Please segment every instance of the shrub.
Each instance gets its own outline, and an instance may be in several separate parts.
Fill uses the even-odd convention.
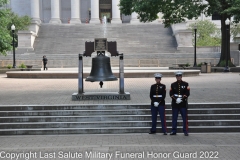
[[[198,67],[202,67],[200,66],[204,63],[200,62],[202,63],[197,64]]]
[[[185,66],[188,67],[191,65],[188,63],[186,63]]]
[[[18,67],[21,68],[26,68],[26,65],[24,63],[20,63],[22,64]]]
[[[12,65],[8,64],[7,67],[9,69],[13,68],[12,67]]]

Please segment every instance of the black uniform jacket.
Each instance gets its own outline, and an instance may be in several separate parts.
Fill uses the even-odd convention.
[[[152,106],[154,102],[159,102],[160,105],[165,105],[166,90],[166,86],[164,84],[158,83],[157,84],[153,84],[150,89],[150,94],[151,104]]]
[[[170,96],[172,99],[172,107],[187,107],[187,99],[190,95],[190,88],[187,82],[183,81],[178,82],[178,81],[175,82],[171,84],[170,93],[169,91]],[[182,102],[178,104],[177,105],[176,100],[178,97],[182,98]]]
[[[48,59],[47,58],[43,58],[43,63],[46,64],[47,64]]]

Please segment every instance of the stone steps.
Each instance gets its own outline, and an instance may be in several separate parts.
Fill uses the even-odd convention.
[[[49,122],[56,121],[60,123],[61,122],[67,122],[86,121],[110,121],[114,120],[121,121],[136,121],[149,120],[151,119],[151,115],[98,115],[94,116],[92,115],[90,116],[22,116],[2,117],[0,118],[2,122],[26,122],[30,121],[35,122]],[[219,119],[223,120],[236,119],[240,119],[240,114],[230,114],[232,115],[226,114],[207,114],[209,115],[201,114],[190,114],[188,115],[189,119],[200,120],[215,120]],[[171,114],[166,114],[166,120],[171,120]]]
[[[71,128],[77,128],[75,129],[84,128],[90,128],[88,129],[95,128],[104,128],[121,127],[136,127],[134,128],[141,127],[145,128],[143,127],[151,126],[151,121],[114,121],[102,122],[95,121],[91,122],[60,122],[62,123],[56,122],[39,122],[35,123],[33,122],[29,123],[29,122],[22,123],[18,122],[14,123],[4,123],[0,124],[0,130],[3,129],[15,128],[16,129],[44,129],[57,128],[55,129],[62,128],[68,129]],[[219,126],[238,126],[240,125],[240,121],[238,120],[223,120],[219,121],[213,120],[189,120],[189,126],[190,126],[194,128],[198,127]],[[171,127],[172,121],[167,119],[166,124],[170,129]],[[182,122],[179,118],[178,126],[182,126]],[[157,126],[160,126],[160,122],[159,125]]]
[[[162,55],[159,55],[154,58],[153,56],[145,57],[136,57],[124,56],[124,66],[129,67],[170,67],[174,66],[171,64],[182,63],[189,63],[191,66],[193,62],[193,55],[181,55],[186,58],[178,57],[175,56],[171,54],[170,53],[169,57],[165,56],[159,57]],[[48,60],[48,64],[47,64],[49,68],[67,68],[78,67],[78,60],[76,55],[72,56],[61,56],[63,57],[57,56],[53,57],[51,54],[51,56],[47,55]],[[41,67],[42,65],[42,56],[35,60],[36,56],[31,59],[30,57],[25,58],[21,57],[22,58],[16,57],[16,62],[17,66],[21,64],[21,63],[28,64],[32,64],[36,66]],[[217,56],[208,57],[203,56],[205,55],[200,56],[199,54],[197,61],[200,63],[201,62],[209,62],[214,65],[218,63],[219,59],[218,55],[214,54]],[[7,66],[8,64],[12,65],[12,55],[11,57],[4,59],[0,60],[0,65],[3,66]],[[119,57],[111,57],[111,67],[115,67],[119,66]],[[85,58],[84,56],[83,63],[84,67],[91,67],[92,65],[92,58]]]
[[[133,133],[147,133],[151,125],[151,118],[150,107],[147,103],[142,105],[80,105],[38,106],[0,106],[0,135],[12,135],[31,134],[35,135],[40,134],[103,134],[112,133],[116,134]],[[240,132],[240,103],[224,103],[220,104],[214,103],[200,103],[198,104],[189,104],[188,116],[189,122],[189,132],[195,133],[206,132]],[[170,104],[166,104],[166,119],[169,132],[171,129],[171,123],[172,117]],[[179,132],[182,132],[182,122],[180,114],[179,117]],[[160,128],[161,124],[158,121],[158,132],[161,132]]]
[[[0,131],[1,135],[52,135],[73,134],[116,134],[137,133],[148,133],[150,128],[150,126],[146,127],[108,127],[98,128],[100,127],[92,128],[50,128],[30,129],[5,129],[4,132],[1,128]],[[226,133],[233,132],[239,132],[240,128],[239,126],[196,126],[198,127],[190,126],[192,127],[188,130],[192,133],[204,133],[208,132],[208,133],[212,132],[216,133],[217,132],[228,132]],[[181,134],[183,129],[179,129],[180,127],[177,129],[179,134]],[[161,133],[161,129],[157,128],[157,132]],[[171,131],[171,127],[167,127],[168,131]]]
[[[94,41],[94,38],[106,38],[110,41],[117,41],[119,51],[125,53],[159,53],[159,51],[168,53],[171,52],[177,52],[176,47],[176,41],[172,35],[172,32],[170,28],[164,28],[164,25],[160,24],[156,24],[122,25],[116,25],[112,24],[108,25],[60,25],[53,25],[43,24],[40,29],[38,37],[35,42],[35,50],[37,54],[42,53],[58,54],[65,53],[77,53],[81,52],[85,50],[85,41]]]
[[[26,116],[73,116],[84,116],[107,115],[133,115],[146,114],[150,115],[151,113],[152,112],[148,109],[138,109],[136,112],[136,109],[124,109],[122,110],[46,110],[22,111],[7,111],[9,112],[4,111],[0,111],[0,116]],[[214,108],[210,108],[212,109],[206,108],[208,109],[189,109],[188,112],[192,114],[223,114],[221,113],[228,114],[240,114],[240,108]],[[166,109],[166,114],[171,114],[171,109]]]
[[[117,41],[117,49],[120,53],[124,53],[124,65],[130,67],[158,67],[156,66],[165,67],[172,67],[172,64],[177,63],[186,63],[193,64],[194,54],[193,48],[191,53],[187,53],[184,51],[177,50],[177,44],[170,28],[166,28],[161,24],[142,24],[136,25],[126,24],[120,25],[110,24],[105,26],[101,25],[94,25],[90,24],[86,25],[71,25],[57,24],[53,25],[47,24],[42,24],[40,27],[39,34],[34,43],[34,51],[19,49],[16,50],[16,60],[17,66],[22,63],[27,64],[36,64],[41,67],[43,55],[47,55],[48,61],[48,67],[64,68],[69,67],[78,67],[78,54],[82,54],[85,49],[85,41],[94,41],[94,38],[106,38],[110,41]],[[197,53],[197,62],[210,62],[215,65],[217,63],[221,53]],[[0,65],[5,66],[12,63],[13,56],[11,53],[6,56],[0,56]],[[84,58],[84,66],[91,66],[91,58]],[[118,58],[111,57],[112,66],[118,66]]]

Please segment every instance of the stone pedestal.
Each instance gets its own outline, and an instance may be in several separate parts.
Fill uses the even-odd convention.
[[[123,94],[116,92],[97,92],[93,93],[89,92],[90,93],[81,93],[83,94],[73,93],[72,96],[72,101],[76,101],[91,100],[130,100],[130,93],[128,92],[123,93]]]
[[[27,49],[34,50],[33,47],[34,42],[37,35],[36,36],[35,32],[29,31],[18,31],[18,48],[23,48]]]

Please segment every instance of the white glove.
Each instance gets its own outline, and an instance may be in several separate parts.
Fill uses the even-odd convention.
[[[154,102],[154,106],[157,107],[159,106],[159,103],[158,102]]]
[[[176,101],[177,105],[178,104],[182,102],[182,99],[181,98],[177,98]]]

